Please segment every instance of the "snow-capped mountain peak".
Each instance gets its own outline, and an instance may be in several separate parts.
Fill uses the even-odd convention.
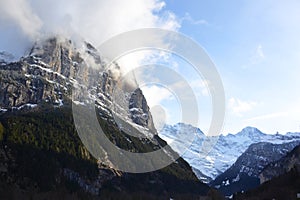
[[[258,142],[263,138],[267,135],[266,134],[262,132],[258,129],[257,128],[248,126],[248,127],[243,128],[242,130],[235,134],[230,134],[229,133],[228,138],[233,138],[233,140],[237,140],[246,142],[248,143],[249,141]],[[226,135],[225,137],[227,138]]]
[[[237,133],[237,135],[244,135],[251,136],[264,135],[264,133],[263,133],[258,129],[257,128],[248,126],[248,127],[243,128],[240,132]]]
[[[206,137],[203,132],[199,129],[190,125],[179,123],[173,126],[167,125],[161,130],[159,134],[163,139],[167,141],[172,141],[173,145],[184,142],[179,139],[181,138],[176,138],[176,133],[180,130],[182,131],[198,133],[188,150],[181,156],[194,168],[194,172],[198,175],[198,178],[207,183],[211,181],[231,166],[244,151],[252,144],[260,142],[267,142],[275,144],[279,144],[291,142],[296,141],[300,141],[300,133],[288,133],[285,135],[278,134],[272,135],[263,133],[258,129],[254,127],[247,127],[243,129],[239,132],[235,134],[221,135],[218,137]],[[204,140],[217,140],[217,142],[209,149],[209,153],[203,157],[202,152],[202,145]]]

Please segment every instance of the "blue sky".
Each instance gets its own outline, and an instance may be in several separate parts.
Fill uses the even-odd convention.
[[[55,0],[0,0],[0,51],[8,51],[14,54],[17,58],[25,54],[36,39],[44,38],[54,34],[62,35],[74,39],[83,38],[96,46],[113,36],[122,32],[142,28],[157,27],[178,31],[190,37],[199,43],[206,51],[214,62],[222,78],[226,96],[226,119],[224,124],[223,133],[235,133],[247,126],[254,126],[267,133],[295,131],[300,131],[300,81],[299,77],[300,71],[300,1],[296,0],[282,1],[260,0],[244,1],[220,1],[212,0],[208,1],[196,0],[183,1],[177,0],[108,0],[67,0],[63,1]],[[195,124],[205,131],[210,124],[211,108],[210,96],[206,89],[205,80],[191,76],[187,69],[191,67],[177,58],[170,57],[166,60],[172,61],[171,65],[190,81],[199,102],[200,114],[200,124]],[[171,98],[171,94],[158,88],[147,88],[143,88],[150,105],[160,104],[166,108],[167,123],[175,123],[180,120],[176,113],[180,114],[180,110],[176,104],[176,98]],[[127,59],[125,66],[132,66],[140,63],[135,59]]]
[[[300,131],[300,81],[299,77],[300,73],[300,1],[206,1],[192,0],[187,2],[172,0],[167,0],[165,9],[174,13],[181,24],[179,31],[189,36],[195,40],[204,48],[215,63],[222,78],[225,89],[227,110],[223,133],[235,133],[247,126],[254,126],[267,133],[295,131]],[[198,126],[203,129],[207,129],[208,119]],[[204,111],[204,116],[210,117],[210,112]]]

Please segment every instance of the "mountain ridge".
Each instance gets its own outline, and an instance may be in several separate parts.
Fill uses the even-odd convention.
[[[291,151],[286,155],[278,160],[275,161],[270,163],[266,166],[264,168],[259,175],[260,182],[261,184],[283,174],[287,173],[293,169],[294,167],[299,173],[300,171],[300,145],[298,145]]]
[[[195,171],[196,174],[198,174],[198,178],[207,183],[211,181],[231,166],[244,151],[252,144],[260,142],[270,142],[276,144],[300,140],[300,133],[288,133],[284,135],[278,134],[273,135],[264,133],[254,127],[246,127],[240,131],[236,134],[232,134],[222,135],[222,134],[218,137],[211,137],[210,139],[216,141],[214,146],[211,148],[210,152],[206,155],[201,155],[204,154],[200,151],[202,143],[206,139],[204,134],[199,128],[199,133],[201,132],[203,134],[198,134],[201,137],[196,137],[189,149],[184,155],[183,153],[183,158],[188,161]],[[166,126],[159,134],[163,139],[175,141],[174,143],[176,143],[176,138],[174,138],[174,132],[181,127],[191,132],[195,132],[198,128],[182,123],[171,126],[171,125]],[[204,156],[207,159],[203,159]],[[182,141],[177,141],[179,143]]]
[[[294,148],[294,149],[284,156],[278,160],[270,163],[263,169],[259,176],[260,181],[261,185],[254,189],[242,193],[240,192],[234,195],[234,199],[250,199],[254,200],[263,199],[295,199],[299,198],[300,170],[300,144]]]
[[[294,147],[300,144],[300,141],[295,141],[287,143],[279,144],[274,144],[266,142],[262,142],[251,144],[243,154],[239,156],[237,160],[231,167],[221,174],[213,181],[209,184],[215,187],[225,195],[229,196],[237,192],[250,190],[260,185],[259,175],[268,164],[278,160],[289,153]]]

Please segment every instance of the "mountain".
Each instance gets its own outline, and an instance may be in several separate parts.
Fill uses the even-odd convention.
[[[210,184],[215,187],[225,195],[229,196],[237,192],[244,191],[257,187],[260,183],[259,176],[263,169],[270,163],[278,160],[284,156],[289,152],[296,146],[300,144],[300,141],[295,141],[287,143],[279,144],[275,144],[263,142],[250,145],[248,149],[242,154],[232,166],[214,180]]]
[[[221,198],[216,191],[199,181],[188,164],[181,157],[169,166],[157,171],[139,174],[125,173],[121,171],[115,170],[109,156],[111,152],[106,152],[108,156],[104,158],[94,158],[83,144],[76,131],[71,110],[75,107],[84,110],[91,100],[95,103],[95,110],[97,114],[97,119],[111,143],[126,151],[138,153],[150,152],[164,147],[167,143],[157,135],[146,100],[141,90],[127,83],[120,86],[117,76],[121,69],[116,62],[109,68],[97,50],[90,43],[83,43],[80,48],[71,41],[63,38],[54,37],[36,43],[31,49],[29,54],[14,62],[3,62],[0,66],[0,186],[0,199],[135,199],[174,199],[217,198]],[[172,149],[166,149],[161,159],[166,158],[172,159],[176,154]],[[128,130],[138,133],[144,137],[137,137],[127,134]],[[116,94],[114,92],[116,87],[122,89]],[[119,98],[117,102],[113,102],[115,95]],[[78,114],[83,117],[87,114],[83,112]],[[127,159],[126,164],[130,164],[131,160]]]
[[[293,169],[298,170],[296,171],[300,172],[300,145],[298,145],[290,152],[285,156],[278,160],[267,165],[262,171],[259,176],[261,184],[272,179],[280,175],[287,173]]]
[[[258,187],[252,190],[243,193],[239,193],[234,196],[234,199],[250,199],[254,200],[263,199],[295,199],[299,199],[300,193],[299,189],[300,181],[300,145],[298,145],[290,152],[285,156],[280,159],[269,164],[263,169],[259,176],[262,184]]]
[[[42,43],[36,44],[32,49],[29,55],[22,58],[19,61],[6,64],[1,66],[1,72],[0,76],[1,80],[0,85],[0,93],[1,91],[0,104],[2,110],[13,109],[19,109],[37,104],[43,101],[58,105],[62,104],[63,96],[70,98],[71,96],[71,89],[72,85],[71,80],[75,77],[75,73],[77,73],[79,67],[78,65],[83,61],[78,52],[73,51],[71,43],[65,41],[60,43],[57,38],[52,38]]]
[[[196,136],[192,144],[182,157],[191,165],[198,178],[204,182],[209,183],[231,166],[244,151],[252,144],[260,142],[270,142],[276,144],[286,143],[300,140],[300,133],[288,133],[284,135],[279,134],[271,135],[263,133],[255,127],[247,127],[236,134],[221,135],[218,137],[206,137],[204,133],[198,128],[182,123],[172,125],[167,125],[160,131],[159,135],[166,141],[173,141],[173,147],[183,142],[176,138],[176,133],[179,130],[183,130],[187,132],[194,133]],[[202,145],[205,140],[212,144],[210,149],[202,149]]]

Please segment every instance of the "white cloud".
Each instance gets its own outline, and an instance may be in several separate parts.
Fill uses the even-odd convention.
[[[125,74],[129,72],[133,69],[137,68],[143,65],[160,65],[167,66],[171,65],[175,68],[179,66],[178,65],[175,61],[172,60],[171,55],[170,53],[162,50],[154,49],[139,49],[136,51],[134,51],[127,54],[118,59],[117,62],[120,64],[122,72]]]
[[[141,87],[142,90],[144,95],[147,100],[147,104],[148,104],[150,108],[157,105],[160,105],[162,101],[167,99],[171,99],[173,95],[172,94],[171,92],[166,89],[155,85],[153,85],[149,86]]]
[[[29,45],[38,35],[47,36],[50,34],[59,34],[74,39],[79,38],[83,38],[97,46],[114,35],[127,31],[140,28],[159,27],[167,29],[177,30],[180,26],[174,14],[168,11],[164,10],[165,4],[164,0],[131,0],[127,1],[119,0],[112,0],[108,1],[102,0],[88,0],[84,1],[78,0],[67,0],[63,1],[55,0],[0,0],[0,34],[1,50],[9,50],[13,53],[20,53],[19,49],[29,48],[31,46],[20,46],[20,44],[25,44]],[[16,38],[28,41],[15,44]]]
[[[186,21],[192,24],[193,25],[207,25],[209,24],[206,20],[202,19],[196,20],[193,18],[192,17],[190,14],[191,13],[185,13],[184,17],[180,20],[182,21]]]
[[[29,1],[23,0],[2,0],[0,3],[0,24],[3,25],[3,23],[11,23],[19,27],[24,34],[32,39],[37,36],[40,29],[43,24],[39,17],[34,12],[31,7]]]
[[[158,132],[163,128],[167,121],[167,114],[168,116],[166,109],[165,107],[164,109],[164,107],[160,105],[161,106],[157,106],[151,107],[151,109],[150,110],[153,118],[153,122]]]
[[[231,113],[232,112],[234,114],[238,116],[242,116],[242,114],[251,111],[257,104],[258,103],[251,101],[243,101],[237,98],[230,98],[228,103],[228,107]]]
[[[146,99],[152,115],[154,124],[157,130],[160,131],[166,123],[168,124],[172,124],[176,123],[180,121],[181,112],[176,109],[180,108],[179,104],[178,106],[172,107],[172,105],[168,104],[167,107],[163,105],[165,100],[166,101],[174,101],[175,98],[171,92],[164,88],[156,85],[151,85],[142,87],[141,88]],[[176,116],[173,115],[175,114]]]

